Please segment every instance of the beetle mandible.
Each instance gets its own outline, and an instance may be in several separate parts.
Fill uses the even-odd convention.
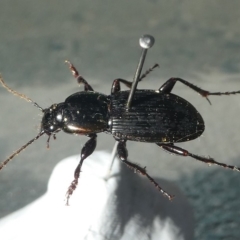
[[[239,94],[240,91],[226,92],[211,92],[204,90],[181,78],[170,78],[158,90],[135,90],[132,101],[132,106],[129,110],[126,107],[129,91],[121,91],[120,84],[123,84],[129,88],[132,86],[132,82],[122,79],[115,79],[113,82],[110,96],[94,91],[90,84],[80,75],[72,63],[66,61],[73,75],[76,79],[78,83],[84,85],[84,90],[73,94],[66,98],[64,102],[54,104],[48,108],[44,109],[25,95],[21,94],[7,86],[3,79],[0,77],[1,84],[10,92],[30,102],[42,111],[43,115],[41,125],[41,129],[38,135],[20,148],[3,162],[0,166],[0,170],[12,159],[23,150],[44,134],[48,135],[47,145],[49,145],[50,137],[61,131],[71,134],[84,135],[90,138],[85,144],[81,151],[80,161],[75,170],[74,175],[74,179],[71,183],[66,193],[67,205],[69,202],[69,198],[77,187],[83,161],[92,154],[96,147],[97,141],[97,133],[103,132],[110,133],[118,143],[117,148],[117,153],[120,159],[131,169],[145,176],[154,184],[156,188],[171,200],[173,196],[164,191],[156,181],[147,173],[145,169],[134,163],[128,161],[128,152],[126,146],[126,140],[153,143],[170,153],[182,156],[188,156],[208,164],[213,164],[234,170],[240,171],[240,168],[215,161],[213,158],[196,155],[184,149],[174,145],[174,143],[186,142],[197,138],[202,134],[205,128],[204,121],[202,117],[192,104],[171,92],[175,84],[179,82],[190,88],[207,99],[210,104],[209,95],[224,95]],[[156,64],[138,79],[140,81],[158,65]]]

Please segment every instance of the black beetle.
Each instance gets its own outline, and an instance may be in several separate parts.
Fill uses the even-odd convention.
[[[222,95],[239,94],[240,91],[228,92],[210,92],[202,89],[180,78],[171,78],[167,81],[157,90],[135,90],[132,101],[132,106],[129,110],[126,107],[129,91],[120,91],[120,82],[130,88],[132,83],[123,79],[117,79],[113,81],[110,95],[106,95],[96,92],[92,88],[83,77],[79,75],[75,67],[68,60],[67,62],[73,75],[79,84],[84,84],[84,90],[71,95],[62,103],[54,104],[48,108],[44,109],[24,95],[13,90],[6,85],[1,77],[0,80],[3,86],[12,93],[32,103],[44,113],[42,120],[40,133],[33,139],[19,149],[0,165],[0,170],[15,156],[37,139],[44,134],[48,135],[47,145],[52,135],[55,139],[55,134],[61,130],[67,133],[81,135],[85,135],[90,138],[85,144],[81,151],[80,161],[75,171],[73,180],[67,192],[67,204],[71,195],[77,186],[83,161],[92,154],[96,146],[97,133],[104,132],[112,134],[116,141],[118,141],[117,149],[117,153],[119,157],[128,167],[141,174],[146,176],[164,195],[171,199],[173,198],[160,187],[156,181],[147,174],[146,169],[128,161],[128,156],[126,145],[127,140],[142,142],[156,143],[158,146],[171,153],[182,156],[188,156],[208,164],[213,164],[234,170],[240,171],[240,168],[217,162],[213,159],[200,156],[191,153],[186,150],[174,145],[176,143],[189,141],[199,137],[203,132],[205,128],[203,119],[199,113],[191,103],[180,97],[171,93],[176,82],[180,82],[192,89],[208,100],[208,95]],[[139,82],[151,71],[159,65],[156,64],[144,74],[140,77]]]

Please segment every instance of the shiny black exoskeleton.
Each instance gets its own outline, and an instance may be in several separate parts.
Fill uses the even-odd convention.
[[[56,133],[61,130],[67,133],[74,134],[82,134],[86,135],[106,131],[108,122],[109,115],[108,111],[109,103],[109,99],[103,94],[91,91],[87,91],[85,92],[79,92],[74,94],[70,96],[62,103],[57,104],[53,104],[50,108],[44,110],[44,115],[42,119],[42,123],[41,128],[45,133],[50,135]]]
[[[210,95],[226,95],[240,93],[240,92],[212,93],[199,88],[192,84],[180,78],[171,78],[157,90],[136,90],[133,96],[131,109],[127,109],[126,106],[129,94],[129,91],[121,91],[120,86],[120,82],[130,88],[132,83],[123,79],[117,79],[112,83],[111,95],[105,95],[94,91],[87,81],[80,76],[74,66],[68,61],[71,70],[78,83],[83,83],[85,91],[76,93],[68,97],[63,103],[55,104],[44,111],[44,115],[42,121],[42,131],[50,136],[61,130],[67,133],[85,135],[89,136],[90,138],[82,149],[80,162],[75,171],[74,178],[67,192],[67,201],[77,186],[83,161],[95,150],[96,144],[97,133],[104,132],[112,134],[116,141],[118,141],[117,152],[120,159],[132,169],[144,175],[165,195],[170,199],[173,197],[163,190],[154,179],[149,176],[144,168],[128,161],[128,155],[126,145],[126,140],[155,143],[168,152],[183,156],[189,156],[197,160],[210,164],[214,164],[233,169],[240,170],[240,169],[232,166],[217,162],[211,158],[207,158],[193,154],[182,148],[173,145],[174,143],[185,142],[199,137],[203,132],[205,128],[203,119],[199,113],[189,102],[182,98],[171,93],[174,86],[177,81],[182,83],[206,98]]]
[[[166,143],[183,142],[194,139],[200,136],[204,130],[204,123],[202,117],[190,103],[176,95],[172,94],[163,94],[159,91],[147,90],[137,90],[134,94],[132,108],[126,111],[126,104],[128,97],[129,91],[116,92],[109,96],[93,91],[79,92],[70,96],[62,103],[54,104],[49,108],[44,111],[44,115],[42,119],[42,131],[50,135],[56,133],[61,130],[67,133],[81,135],[95,134],[101,132],[111,133],[117,141],[124,141],[128,140],[145,142],[160,143]]]
[[[240,171],[240,168],[217,162],[213,159],[196,155],[174,145],[176,143],[185,142],[199,137],[203,132],[205,128],[203,119],[199,113],[189,102],[182,98],[171,93],[176,82],[180,82],[204,97],[210,102],[208,98],[209,95],[222,95],[239,94],[240,91],[230,92],[210,92],[202,89],[180,78],[171,78],[167,81],[157,90],[135,90],[132,100],[131,109],[126,107],[129,95],[129,91],[120,91],[120,82],[131,89],[132,83],[123,79],[117,79],[113,81],[110,95],[105,95],[101,93],[95,92],[85,79],[79,75],[77,70],[71,63],[67,61],[74,77],[77,79],[78,83],[84,84],[84,91],[78,92],[66,98],[64,102],[53,105],[46,109],[42,108],[28,97],[13,90],[7,86],[0,76],[0,82],[8,91],[30,102],[44,113],[42,120],[40,133],[33,139],[19,149],[3,162],[0,166],[0,170],[12,159],[34,141],[44,134],[49,135],[48,144],[51,136],[55,137],[56,132],[63,131],[70,134],[85,135],[90,138],[85,144],[81,151],[80,161],[75,171],[73,180],[67,192],[67,204],[70,197],[77,186],[83,162],[95,150],[97,141],[97,133],[104,132],[112,135],[118,143],[117,148],[117,153],[119,157],[128,167],[141,174],[146,176],[155,186],[160,191],[171,200],[172,196],[165,192],[152,177],[147,174],[146,169],[128,161],[128,154],[126,146],[126,140],[153,143],[170,153],[182,156],[188,156],[208,164],[213,164],[234,170]],[[155,65],[139,78],[140,82],[156,65]]]

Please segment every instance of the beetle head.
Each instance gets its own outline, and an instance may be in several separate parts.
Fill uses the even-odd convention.
[[[62,129],[63,113],[62,115],[63,109],[62,103],[59,104],[54,104],[50,107],[46,109],[43,110],[44,114],[42,118],[41,127],[41,131],[42,131],[48,135],[54,134],[58,132]]]

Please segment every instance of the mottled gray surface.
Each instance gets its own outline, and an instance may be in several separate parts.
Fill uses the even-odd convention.
[[[240,89],[240,27],[240,1],[234,1],[157,1],[109,1],[62,1],[0,0],[0,71],[7,83],[15,89],[27,95],[43,107],[47,107],[54,102],[61,102],[70,94],[77,91],[78,87],[64,63],[65,58],[73,61],[81,73],[92,85],[94,89],[109,94],[112,79],[119,77],[132,80],[140,53],[137,39],[144,33],[149,33],[155,36],[156,42],[154,48],[149,52],[145,67],[149,67],[157,62],[161,67],[154,72],[138,87],[145,88],[158,88],[167,79],[174,76],[182,77],[207,90],[220,91]],[[193,204],[196,217],[196,239],[236,239],[240,235],[239,224],[239,200],[238,181],[240,181],[240,174],[214,167],[209,171],[206,165],[192,160],[169,155],[154,145],[128,142],[129,156],[135,162],[147,167],[150,174],[170,180],[174,180],[188,192],[189,199]],[[0,213],[1,217],[23,206],[44,193],[48,179],[53,167],[59,160],[79,152],[86,139],[59,133],[56,141],[50,141],[50,150],[46,150],[46,137],[43,137],[15,159],[0,174]],[[178,83],[174,92],[192,102],[203,116],[206,124],[206,130],[202,137],[194,141],[178,145],[194,153],[213,156],[216,160],[240,166],[239,125],[240,96],[222,97],[211,97],[212,105],[184,86]],[[9,94],[4,89],[0,89],[0,139],[1,137],[0,154],[2,160],[37,134],[41,117],[39,111],[28,103]],[[100,133],[97,149],[106,149],[110,151],[114,143],[111,137]],[[218,210],[219,214],[212,214],[212,210]],[[227,225],[231,231],[225,235]],[[214,205],[215,197],[219,205]]]

